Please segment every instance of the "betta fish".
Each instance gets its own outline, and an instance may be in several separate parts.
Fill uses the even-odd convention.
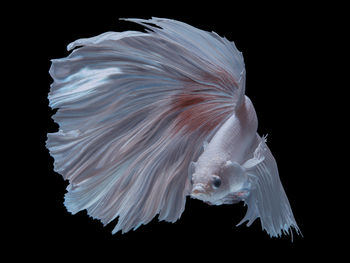
[[[246,222],[249,227],[255,219],[260,218],[262,229],[274,238],[295,231],[300,232],[278,174],[277,164],[263,137],[257,133],[258,119],[252,102],[245,94],[246,71],[242,54],[233,43],[215,33],[201,30],[182,22],[169,19],[153,18],[148,20],[140,19],[124,19],[145,26],[145,31],[107,32],[94,37],[79,39],[68,45],[68,51],[72,51],[66,58],[54,59],[49,72],[53,79],[48,98],[50,107],[57,110],[53,118],[59,125],[59,132],[49,133],[46,145],[54,161],[54,170],[69,181],[64,203],[68,211],[74,214],[85,209],[91,217],[98,219],[105,225],[118,218],[117,224],[112,233],[129,231],[149,222],[157,215],[160,221],[176,222],[184,211],[187,195],[212,205],[232,204],[242,201],[247,205],[247,213],[238,225]]]

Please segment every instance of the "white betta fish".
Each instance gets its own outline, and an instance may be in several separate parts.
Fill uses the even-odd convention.
[[[245,68],[242,53],[237,50],[234,43],[212,32],[203,31],[181,22],[167,19],[153,18],[149,20],[135,19],[125,19],[146,26],[146,32],[127,31],[123,32],[107,32],[96,37],[80,39],[68,45],[68,50],[73,50],[68,57],[52,60],[50,73],[54,81],[49,94],[50,107],[59,110],[53,117],[60,127],[58,132],[48,134],[47,147],[55,161],[54,169],[70,182],[65,197],[65,206],[73,214],[85,209],[89,215],[107,224],[118,217],[118,222],[112,233],[126,232],[149,222],[158,214],[159,219],[174,222],[179,218],[184,210],[186,197],[190,196],[215,205],[228,204],[244,201],[249,207],[241,223],[247,221],[249,226],[256,218],[260,218],[262,227],[271,236],[275,237],[294,229],[299,231],[286,195],[279,178],[276,162],[265,142],[257,133],[257,117],[252,102],[245,94]]]

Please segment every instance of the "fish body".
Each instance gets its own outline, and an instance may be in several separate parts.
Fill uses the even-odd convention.
[[[241,223],[248,221],[248,226],[259,217],[263,229],[271,236],[279,236],[293,229],[300,233],[279,177],[276,161],[267,146],[265,138],[257,134],[258,120],[253,104],[245,94],[245,68],[242,54],[233,43],[213,32],[207,32],[178,21],[160,18],[146,19],[125,19],[147,27],[146,32],[127,31],[123,32],[107,32],[94,37],[77,40],[67,46],[72,52],[65,58],[52,60],[50,71],[53,81],[48,98],[51,108],[58,109],[53,118],[59,125],[59,131],[48,135],[46,145],[54,161],[54,170],[62,175],[69,183],[65,197],[65,207],[73,214],[86,209],[88,214],[106,225],[118,217],[118,222],[112,233],[127,232],[149,222],[158,215],[159,220],[174,222],[180,217],[185,207],[186,198],[190,196],[214,205],[230,204],[242,201],[249,207]]]
[[[192,176],[193,185],[192,196],[196,198],[202,197],[204,201],[215,203],[215,199],[220,200],[233,192],[238,190],[238,186],[244,182],[242,167],[237,164],[241,164],[248,157],[251,152],[252,144],[254,143],[257,130],[257,117],[252,102],[248,97],[244,97],[244,100],[233,115],[222,125],[198,159],[195,165],[195,170]],[[214,182],[218,179],[222,181],[219,187],[215,187]]]

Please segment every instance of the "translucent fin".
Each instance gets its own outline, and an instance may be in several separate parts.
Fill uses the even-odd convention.
[[[282,233],[287,234],[293,227],[299,235],[300,231],[294,218],[289,202],[282,185],[279,177],[277,165],[275,160],[265,142],[265,138],[260,138],[257,134],[257,147],[254,153],[254,157],[246,162],[243,166],[246,168],[249,176],[251,188],[249,196],[243,201],[249,206],[245,216],[238,225],[242,224],[243,222],[248,221],[247,226],[250,226],[256,218],[260,218],[262,227],[270,236],[277,237],[282,235]]]
[[[95,37],[77,40],[68,46],[69,50],[74,49],[67,58],[53,60],[50,73],[54,80],[49,95],[50,107],[59,109],[53,118],[59,124],[60,130],[55,133],[48,134],[47,147],[55,160],[54,169],[70,182],[65,199],[65,204],[68,210],[73,213],[86,209],[88,214],[106,224],[119,217],[118,223],[113,232],[119,231],[126,232],[148,222],[159,213],[159,220],[176,221],[184,210],[186,196],[189,192],[190,184],[188,169],[191,162],[197,159],[202,150],[203,143],[209,140],[220,126],[234,111],[244,93],[244,65],[242,55],[232,43],[214,33],[206,32],[177,21],[156,18],[149,20],[128,19],[143,24],[151,30],[147,33],[129,31],[120,33],[108,32]]]

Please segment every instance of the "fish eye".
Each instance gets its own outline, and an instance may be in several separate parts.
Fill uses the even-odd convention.
[[[215,188],[216,188],[220,187],[221,183],[221,179],[219,178],[214,178],[212,183]]]

